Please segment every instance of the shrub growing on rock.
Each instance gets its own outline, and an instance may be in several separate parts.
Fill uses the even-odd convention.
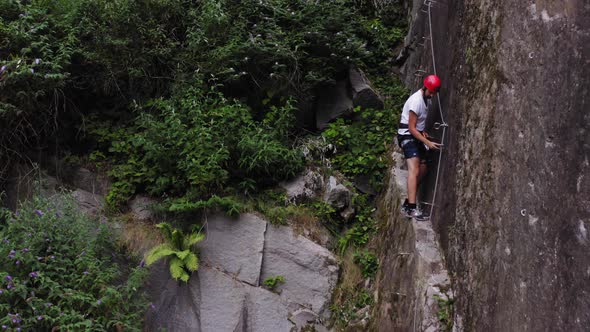
[[[161,230],[166,242],[153,248],[146,255],[146,263],[148,266],[160,259],[164,258],[168,258],[170,274],[174,279],[188,282],[191,273],[198,269],[198,257],[194,245],[201,241],[205,238],[204,234],[196,231],[186,234],[180,230],[174,228],[167,223],[161,223],[155,226]]]
[[[23,206],[15,213],[4,211],[0,221],[0,302],[0,325],[14,331],[49,331],[58,329],[65,331],[112,331],[119,330],[140,331],[143,313],[148,303],[139,291],[147,271],[139,267],[123,274],[121,268],[112,261],[117,257],[111,233],[105,224],[99,224],[77,211],[77,207],[67,200],[59,199],[60,205],[46,199],[37,198]]]

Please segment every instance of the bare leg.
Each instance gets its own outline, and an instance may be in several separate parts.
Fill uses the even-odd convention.
[[[408,204],[416,204],[416,195],[417,191],[418,181],[420,170],[420,160],[417,156],[413,158],[406,159],[408,171],[407,189],[408,195]]]

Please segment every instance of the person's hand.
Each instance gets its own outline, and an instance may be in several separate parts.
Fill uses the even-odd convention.
[[[427,145],[429,149],[438,150],[440,149],[441,144],[430,141],[427,141],[426,145]]]

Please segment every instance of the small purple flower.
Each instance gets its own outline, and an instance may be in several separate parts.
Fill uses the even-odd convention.
[[[5,65],[3,65],[0,69],[0,73],[2,73],[6,70],[7,66]]]
[[[7,289],[9,289],[13,288],[13,284],[8,284],[7,287]]]
[[[51,257],[50,255],[50,259],[53,259],[51,260],[55,259],[55,256],[52,255]]]
[[[157,309],[156,308],[156,306],[152,303],[150,303],[150,308],[153,310]]]
[[[37,319],[39,321],[43,320],[43,316],[38,316]]]
[[[21,263],[20,259],[19,261],[18,259],[15,263],[16,265],[20,265]]]
[[[34,70],[35,69],[31,68],[30,69],[31,74],[34,74]]]
[[[2,289],[0,289],[0,294],[3,294],[4,290]]]
[[[16,252],[14,249],[9,252],[10,255],[14,255]]]
[[[84,275],[88,275],[90,273],[88,271],[84,271],[83,273]]]
[[[40,58],[36,58],[34,62],[36,63],[34,64],[38,64],[37,65],[41,63],[41,59]]]
[[[9,240],[5,238],[4,240],[3,238],[3,243],[8,244],[11,242]]]
[[[28,248],[23,248],[21,251],[21,252],[26,253],[30,251],[30,249]]]
[[[19,332],[21,331],[21,328],[19,327],[17,327],[16,331]]]
[[[12,281],[14,279],[9,275],[8,275],[4,278],[8,281]]]
[[[27,233],[27,237],[32,237],[32,233]]]
[[[43,257],[37,257],[38,262],[39,261],[42,261],[43,259]]]
[[[40,217],[41,217],[45,214],[40,210],[35,210],[34,212]]]
[[[52,303],[46,303],[46,307],[51,307],[52,305]]]
[[[2,329],[4,330],[8,328],[7,327],[6,325],[2,325]]]
[[[139,266],[143,268],[145,265],[145,261],[143,258],[140,262]]]
[[[97,302],[97,305],[101,305],[102,304],[102,300],[99,299]]]
[[[34,271],[30,273],[29,272],[29,277],[33,278],[37,278],[38,277],[38,273]]]

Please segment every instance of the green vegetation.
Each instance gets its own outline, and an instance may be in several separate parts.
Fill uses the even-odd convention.
[[[167,257],[169,266],[170,274],[174,279],[188,282],[191,273],[197,270],[199,266],[197,253],[193,247],[205,238],[204,234],[197,231],[185,234],[180,230],[174,228],[167,223],[161,223],[155,226],[160,229],[166,242],[153,248],[146,254],[146,263],[148,266],[160,259]]]
[[[378,269],[379,265],[377,258],[374,254],[369,252],[365,250],[366,251],[361,251],[355,252],[353,256],[354,262],[360,266],[362,274],[364,278],[374,278]]]
[[[108,173],[114,183],[106,199],[111,211],[118,211],[135,194],[146,193],[164,200],[160,207],[172,217],[221,210],[232,216],[245,211],[261,212],[274,224],[284,224],[291,218],[326,225],[334,233],[340,235],[336,249],[343,257],[346,252],[358,252],[355,259],[365,277],[373,277],[377,268],[376,258],[364,250],[376,230],[373,203],[363,195],[354,196],[355,217],[345,223],[334,208],[318,200],[288,205],[284,197],[268,188],[299,173],[310,161],[303,156],[310,134],[298,125],[300,105],[310,104],[322,88],[345,76],[350,67],[360,67],[369,77],[385,101],[384,110],[355,109],[355,119],[338,119],[316,139],[335,149],[322,149],[323,167],[332,162],[330,172],[367,179],[378,192],[386,169],[386,153],[394,135],[400,109],[407,92],[399,80],[388,77],[392,52],[405,35],[405,12],[400,1],[199,0],[178,0],[8,0],[0,3],[0,165],[0,186],[11,163],[25,158],[25,152],[33,147],[56,152],[74,163],[85,163]],[[160,226],[170,243],[152,250],[149,262],[168,256],[173,277],[186,281],[199,264],[191,241],[199,242],[199,233],[182,234],[168,226]],[[354,304],[346,305],[347,310],[369,302],[356,292],[349,294]]]
[[[387,167],[387,158],[386,153],[397,131],[400,110],[408,93],[397,80],[391,78],[381,91],[385,100],[385,109],[379,110],[367,109],[363,110],[356,108],[354,113],[359,113],[362,120],[354,122],[350,119],[338,119],[330,125],[322,134],[327,141],[335,145],[338,152],[332,159],[334,166],[344,174],[351,177],[362,175],[368,176],[369,182],[375,189],[379,190]],[[383,83],[379,79],[377,82]]]
[[[269,277],[264,280],[263,283],[266,287],[272,291],[275,291],[275,288],[279,285],[285,283],[285,279],[284,276],[279,275],[277,276]]]
[[[118,330],[141,331],[143,312],[148,308],[147,299],[138,291],[148,272],[140,267],[125,272],[114,262],[124,259],[115,246],[111,232],[104,224],[100,224],[80,213],[70,200],[60,200],[60,205],[56,206],[53,200],[37,198],[20,207],[16,213],[3,210],[0,217],[0,299],[0,325],[6,326],[8,330],[37,331],[63,330],[80,331],[113,331]]]
[[[449,297],[443,297],[436,295],[434,295],[439,307],[439,311],[437,313],[438,319],[441,324],[440,331],[449,332],[453,330],[454,318],[454,299]]]

